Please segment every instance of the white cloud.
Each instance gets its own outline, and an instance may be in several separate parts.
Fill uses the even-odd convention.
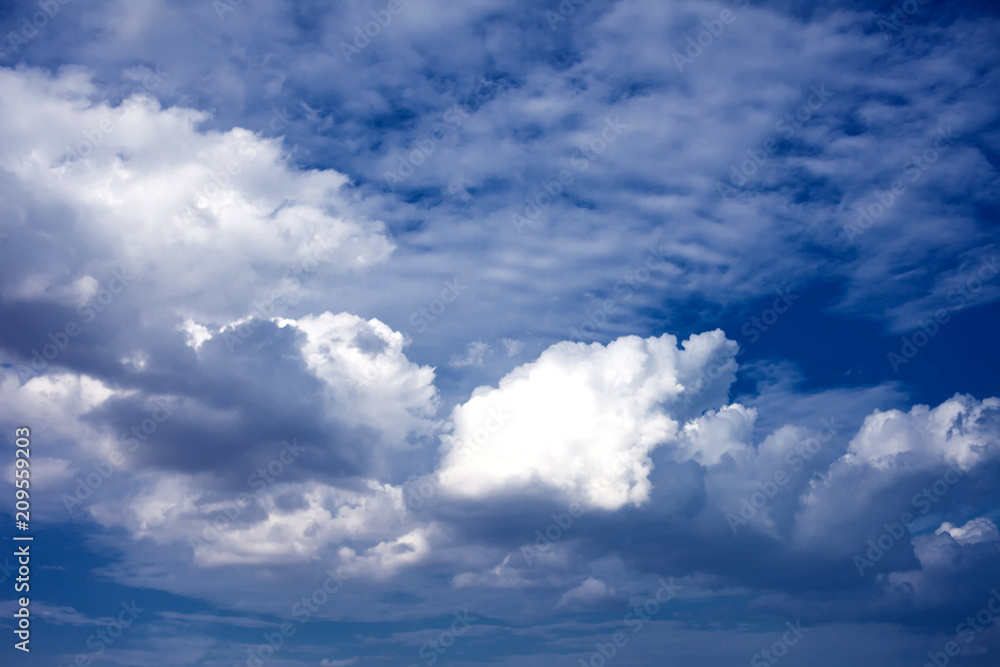
[[[450,358],[449,365],[455,368],[459,368],[471,366],[482,367],[485,355],[489,352],[491,348],[487,343],[480,341],[475,341],[468,344],[464,356],[456,355]]]
[[[123,527],[136,539],[149,539],[158,544],[194,544],[194,561],[201,566],[305,561],[348,542],[376,545],[350,563],[358,572],[375,573],[382,563],[391,571],[413,561],[389,544],[405,531],[398,518],[405,513],[400,488],[372,479],[349,480],[340,485],[315,481],[277,482],[255,496],[254,507],[235,507],[238,489],[220,493],[225,486],[213,472],[166,471],[141,465],[141,455],[169,445],[161,431],[133,455],[123,450],[116,431],[92,417],[112,402],[138,393],[113,389],[87,375],[67,373],[33,377],[22,384],[10,370],[0,369],[0,400],[28,424],[39,424],[35,437],[49,443],[48,456],[37,459],[43,485],[51,489],[43,516],[54,510],[62,515],[64,493],[105,527]],[[353,315],[326,313],[297,320],[275,319],[277,325],[301,331],[296,347],[309,371],[322,382],[326,392],[324,425],[360,425],[383,432],[382,442],[389,448],[402,447],[410,434],[432,434],[437,400],[433,369],[411,363],[402,351],[407,339],[377,320],[364,320]],[[239,427],[242,417],[231,409],[222,410],[195,397],[183,397],[183,408],[174,404],[172,414],[204,425],[217,423],[224,431]],[[200,361],[208,363],[207,338],[194,348]],[[209,331],[189,320],[186,328],[197,336]],[[77,473],[99,481],[85,488],[74,477]],[[224,516],[226,527],[217,534],[210,527]],[[112,454],[126,456],[113,465],[108,460]],[[247,451],[260,444],[252,439],[243,445]]]
[[[535,486],[547,487],[589,507],[617,509],[627,504],[640,505],[649,499],[650,452],[659,445],[676,442],[682,429],[679,421],[689,417],[691,406],[705,400],[698,394],[719,392],[705,379],[704,364],[734,354],[736,346],[718,331],[693,336],[678,350],[676,337],[665,334],[658,338],[624,337],[607,344],[560,343],[549,348],[535,361],[518,367],[501,380],[498,388],[479,387],[470,400],[452,411],[453,430],[443,438],[440,482],[444,491],[462,497],[482,498],[494,494],[518,492]]]
[[[945,522],[935,531],[935,535],[946,533],[962,545],[993,541],[1000,541],[1000,532],[995,524],[991,519],[984,517],[977,517],[960,526],[955,526],[949,522]]]
[[[383,578],[395,574],[402,568],[415,565],[423,561],[430,555],[433,542],[440,536],[440,528],[433,524],[413,530],[398,538],[381,542],[359,554],[353,548],[343,547],[338,551],[343,564],[338,568],[338,572],[350,577],[364,576],[368,577]]]
[[[358,657],[352,657],[350,658],[341,660],[329,659],[323,659],[320,663],[321,667],[346,667],[358,663]]]
[[[317,316],[274,320],[282,327],[291,326],[306,334],[301,352],[310,370],[325,383],[329,397],[330,410],[340,419],[349,423],[361,423],[383,431],[391,442],[400,443],[410,431],[428,432],[434,425],[430,420],[439,406],[433,368],[411,363],[402,351],[407,342],[404,336],[376,319],[366,320],[348,313],[333,314],[328,312]]]
[[[187,320],[182,324],[181,329],[187,334],[187,344],[194,349],[198,350],[204,342],[211,339],[212,335],[208,328],[191,320]]]
[[[523,341],[507,338],[500,338],[501,342],[509,358],[515,356],[523,349]]]
[[[31,461],[32,487],[38,490],[57,487],[69,480],[73,476],[74,470],[70,461],[65,459],[40,456],[32,456]],[[6,468],[6,480],[15,479],[15,464],[12,464]]]
[[[55,625],[66,625],[82,627],[93,626],[105,626],[115,619],[106,617],[98,618],[92,618],[69,606],[52,605],[41,602],[33,602],[33,612],[38,614],[48,623]]]
[[[849,450],[844,459],[846,464],[868,465],[881,469],[889,469],[906,453],[910,462],[928,466],[952,463],[967,471],[983,460],[996,454],[996,444],[991,446],[984,441],[984,426],[989,424],[988,414],[1000,407],[1000,399],[990,398],[980,402],[967,395],[958,395],[932,409],[925,405],[915,405],[907,414],[897,410],[883,412],[877,411],[867,417],[860,431],[851,442]]]
[[[834,527],[855,525],[870,515],[873,503],[889,491],[911,479],[931,475],[938,478],[938,495],[947,494],[968,472],[1000,455],[1000,433],[995,415],[1000,404],[1000,398],[989,398],[979,401],[967,395],[957,395],[934,408],[924,405],[913,406],[909,412],[877,410],[867,417],[843,456],[833,462],[822,477],[813,480],[801,499],[795,522],[797,540],[838,544],[839,534]],[[908,502],[913,491],[920,491],[920,486],[900,496],[902,501],[896,515],[907,510],[916,516],[920,502]]]
[[[35,446],[32,462],[33,475],[32,484],[48,490],[32,500],[36,515],[48,518],[63,508],[57,493],[71,489],[74,474],[94,474],[93,463],[105,460],[113,454],[123,454],[116,438],[87,419],[87,415],[113,397],[120,398],[133,392],[114,388],[90,376],[70,373],[55,373],[26,379],[23,383],[10,369],[0,368],[0,401],[7,415],[16,416],[18,426],[29,424],[32,441],[47,443],[44,456]],[[12,483],[14,476],[12,463],[4,468],[9,474],[5,479]]]
[[[384,236],[381,224],[352,220],[342,193],[348,178],[331,170],[300,171],[286,163],[279,140],[266,139],[239,127],[226,132],[199,130],[209,114],[180,107],[163,108],[149,95],[135,95],[114,108],[101,100],[88,72],[70,67],[53,76],[42,71],[0,68],[0,166],[12,174],[27,201],[34,197],[74,211],[73,223],[40,223],[9,230],[11,235],[52,233],[98,239],[106,256],[135,274],[146,290],[152,288],[160,305],[205,319],[238,317],[250,311],[253,303],[279,292],[293,300],[308,292],[304,276],[339,274],[380,263],[394,247]],[[93,287],[98,264],[70,266],[72,273],[41,268],[21,274],[3,288],[6,298],[44,297],[56,301],[77,300]]]
[[[137,476],[140,490],[122,503],[119,498],[92,504],[91,513],[101,525],[125,527],[135,538],[148,538],[159,544],[177,542],[192,545],[195,564],[203,566],[305,562],[316,559],[320,554],[347,541],[380,542],[393,539],[403,529],[397,518],[402,505],[400,489],[370,479],[359,489],[340,488],[315,482],[277,484],[258,492],[248,489],[249,502],[240,502],[236,493],[220,498],[209,492],[212,483],[203,477],[158,474]],[[377,545],[360,559],[348,558],[353,573],[377,574],[380,563],[392,571],[409,560],[395,556],[391,547]]]
[[[685,425],[683,431],[683,445],[678,448],[678,459],[683,460],[694,460],[706,466],[716,464],[727,454],[732,455],[749,454],[753,428],[756,417],[756,410],[735,404],[711,411]],[[740,461],[746,457],[740,456]]]
[[[609,586],[604,582],[598,579],[589,577],[578,586],[566,592],[559,600],[557,607],[561,607],[577,605],[591,605],[604,599],[614,597],[615,595],[615,589]]]
[[[469,587],[480,588],[523,588],[529,583],[521,574],[519,570],[510,566],[511,555],[507,554],[500,564],[483,572],[465,572],[457,574],[454,578],[452,583],[457,588],[465,588]]]

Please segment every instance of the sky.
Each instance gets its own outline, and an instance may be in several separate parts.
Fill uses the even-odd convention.
[[[262,0],[5,0],[0,6],[0,360],[2,664],[55,666],[360,667],[842,666],[995,666],[1000,648],[1000,218],[1000,14],[995,3],[592,0],[367,0],[266,2]],[[18,499],[31,505],[28,526],[18,527]]]

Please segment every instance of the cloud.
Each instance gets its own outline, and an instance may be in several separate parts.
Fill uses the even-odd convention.
[[[695,460],[704,465],[718,464],[724,455],[743,457],[739,455],[749,453],[748,443],[752,441],[752,432],[756,416],[756,411],[737,404],[710,411],[686,424],[683,429],[681,451],[677,454],[680,460]]]
[[[523,342],[519,340],[507,338],[500,338],[501,342],[506,352],[508,357],[513,357],[520,353],[523,347]]]
[[[464,356],[457,355],[452,357],[449,362],[450,367],[461,368],[469,366],[475,366],[482,367],[485,355],[492,349],[487,343],[480,341],[475,341],[468,345]]]
[[[511,555],[507,554],[499,565],[483,572],[465,572],[455,575],[452,583],[457,588],[512,588],[519,589],[529,586],[531,582],[521,576],[515,567],[510,567]]]
[[[676,338],[666,334],[658,338],[624,337],[605,345],[561,343],[547,349],[536,361],[520,366],[503,378],[496,388],[480,387],[469,401],[455,408],[452,415],[453,430],[443,438],[442,462],[438,475],[443,490],[457,496],[479,499],[502,493],[513,493],[535,487],[547,488],[585,506],[613,510],[628,504],[639,506],[649,499],[650,454],[656,447],[679,440],[683,421],[693,416],[692,407],[703,404],[706,396],[728,389],[725,373],[714,387],[704,375],[707,363],[733,356],[737,347],[718,331],[690,337],[678,350]]]
[[[382,542],[359,554],[349,547],[341,548],[339,554],[344,564],[337,570],[349,577],[362,576],[372,576],[378,578],[387,577],[398,573],[400,569],[418,564],[429,556],[434,541],[440,531],[437,526],[431,525],[410,532],[396,539]]]
[[[374,573],[382,562],[389,571],[406,562],[377,544],[400,537],[401,489],[359,473],[388,474],[389,451],[417,450],[414,441],[436,432],[437,397],[432,369],[411,363],[404,354],[405,337],[375,319],[367,321],[346,313],[267,321],[254,330],[255,339],[228,351],[225,338],[235,334],[232,325],[211,333],[194,349],[180,343],[181,332],[173,332],[180,347],[174,349],[194,377],[211,378],[209,385],[232,387],[221,394],[176,386],[163,395],[141,380],[128,390],[113,389],[87,374],[52,374],[20,380],[11,368],[0,368],[0,398],[36,426],[34,436],[53,441],[45,458],[35,460],[50,491],[34,507],[43,516],[79,516],[81,510],[106,528],[124,527],[133,537],[163,545],[183,543],[200,566],[306,561],[346,544],[365,545],[356,570]],[[316,401],[305,422],[282,406],[286,392],[302,407],[300,394],[312,393]],[[261,385],[247,382],[242,373],[254,368],[275,370],[279,375]],[[139,376],[157,375],[170,358],[152,357]],[[260,408],[248,412],[238,395],[242,390],[258,396]],[[275,368],[268,359],[274,352],[285,361]],[[220,436],[205,447],[206,435],[217,429]],[[255,382],[261,382],[267,373],[249,371]]]
[[[612,598],[616,595],[614,588],[609,587],[606,583],[592,577],[589,577],[578,586],[568,591],[561,597],[557,606],[561,607],[579,605],[590,605],[608,598]]]
[[[358,657],[351,657],[343,660],[323,659],[320,663],[321,667],[346,667],[357,663],[359,659]]]
[[[214,623],[239,627],[258,628],[273,628],[273,623],[251,618],[240,616],[225,616],[210,614],[198,614],[164,611],[162,612],[157,612],[158,616],[174,621],[178,621],[189,624],[195,624]]]
[[[907,412],[896,410],[872,412],[850,442],[847,450],[821,478],[813,480],[801,503],[796,521],[798,539],[818,542],[838,551],[844,545],[864,544],[859,528],[873,523],[870,517],[872,505],[879,505],[879,515],[897,521],[904,511],[921,518],[933,510],[937,512],[967,496],[961,490],[975,474],[987,474],[986,465],[995,460],[1000,452],[1000,399],[990,398],[979,401],[967,395],[957,395],[936,407],[916,405]],[[838,525],[854,534],[850,539],[837,530]]]
[[[957,395],[934,409],[921,405],[915,406],[907,413],[896,410],[885,412],[876,412],[867,417],[861,430],[852,441],[844,463],[858,465],[869,465],[880,469],[889,468],[904,456],[911,462],[923,465],[945,463],[953,463],[966,470],[996,453],[983,436],[996,428],[1000,401],[994,398],[979,402],[968,396]]]
[[[406,343],[405,337],[374,318],[368,321],[347,313],[317,315],[298,319],[275,319],[279,327],[292,327],[306,334],[300,350],[309,368],[326,385],[331,409],[343,420],[367,425],[384,431],[390,440],[402,441],[410,431],[430,431],[430,420],[439,406],[432,368],[419,366],[406,359],[403,349]]]
[[[886,41],[871,7],[750,5],[682,72],[672,59],[722,6],[650,0],[583,3],[554,31],[540,5],[492,0],[410,5],[351,63],[338,46],[381,10],[363,3],[239,4],[220,21],[212,4],[125,6],[116,0],[65,9],[0,72],[0,321],[0,400],[9,418],[31,423],[46,456],[33,459],[42,494],[32,501],[39,520],[81,524],[111,562],[99,572],[118,583],[177,592],[223,608],[205,619],[251,610],[282,614],[333,567],[353,577],[324,617],[429,623],[470,600],[498,619],[487,650],[497,664],[574,664],[608,626],[578,616],[553,626],[549,614],[638,600],[654,573],[684,576],[712,630],[663,625],[701,661],[735,663],[767,645],[761,611],[816,623],[799,659],[818,666],[875,650],[884,665],[925,654],[924,640],[982,604],[963,596],[998,566],[991,492],[997,487],[997,402],[978,364],[951,363],[973,338],[961,328],[996,301],[996,93],[986,82],[997,62],[996,17],[988,12],[925,12]],[[884,342],[878,331],[913,331],[943,307],[957,320],[939,340],[949,363],[897,382],[864,359]],[[749,353],[758,363],[737,377],[734,340],[739,320],[781,286],[803,294],[791,313]],[[876,567],[859,578],[850,559],[908,511],[916,519]],[[468,289],[422,331],[411,318],[457,276]],[[185,661],[244,659],[227,639],[197,638]],[[116,646],[107,659],[156,665],[180,641],[158,637],[140,655]],[[848,384],[825,350],[840,348],[842,325],[859,334]],[[83,331],[40,368],[27,369],[71,320]],[[642,633],[629,648],[638,662],[661,659],[655,633]],[[933,147],[940,130],[956,138],[926,169],[913,165]],[[877,203],[874,223],[853,239],[844,231]],[[389,189],[384,175],[415,159],[419,168]],[[273,464],[287,442],[305,450],[291,463]],[[88,495],[70,514],[60,497],[82,488]],[[802,364],[803,377],[790,378],[774,355]],[[753,514],[734,532],[726,518],[746,507]],[[610,144],[600,137],[609,124],[627,129]],[[815,323],[815,337],[778,329]],[[531,223],[518,232],[510,220],[531,211]],[[563,522],[573,502],[590,511]],[[408,503],[426,481],[430,496]],[[527,565],[521,547],[541,550]],[[851,318],[875,320],[872,332]]]
[[[106,626],[110,623],[114,622],[114,618],[91,618],[70,606],[56,605],[50,605],[43,602],[33,601],[34,611],[47,622],[54,625],[67,625],[83,627]]]
[[[985,517],[979,517],[970,520],[962,526],[955,526],[949,522],[945,522],[935,531],[935,535],[948,534],[957,542],[962,545],[993,541],[1000,541],[1000,532],[993,521]]]
[[[144,90],[114,106],[103,100],[88,71],[69,67],[53,75],[37,69],[0,69],[0,84],[6,92],[0,107],[0,163],[18,196],[12,205],[36,209],[33,200],[45,200],[49,209],[73,210],[70,219],[38,211],[31,226],[22,223],[6,229],[14,246],[37,242],[52,250],[49,259],[32,267],[5,263],[3,296],[7,299],[39,298],[81,307],[103,278],[101,269],[114,264],[135,275],[142,291],[155,290],[158,306],[204,320],[244,317],[258,303],[279,296],[291,303],[309,292],[306,278],[366,269],[383,261],[393,248],[379,223],[352,220],[344,195],[347,178],[332,170],[299,170],[289,165],[280,141],[237,127],[223,133],[200,129],[210,115],[187,107],[163,107]],[[83,262],[46,238],[53,234],[89,240]]]

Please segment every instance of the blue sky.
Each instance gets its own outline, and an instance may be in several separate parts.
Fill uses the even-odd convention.
[[[0,9],[0,374],[5,537],[14,534],[15,428],[31,427],[31,654],[14,649],[15,557],[0,558],[4,665],[386,666],[769,665],[995,665],[1000,645],[1000,385],[996,330],[1000,317],[998,13],[992,3],[658,2],[651,0],[302,2],[5,2]]]

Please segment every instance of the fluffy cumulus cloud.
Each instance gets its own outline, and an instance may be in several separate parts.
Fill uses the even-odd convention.
[[[905,511],[915,518],[932,516],[965,496],[962,490],[976,477],[989,474],[990,467],[1000,454],[1000,403],[996,397],[979,401],[969,396],[958,395],[934,408],[918,405],[907,411],[877,411],[867,417],[843,456],[832,464],[822,478],[813,481],[801,504],[797,531],[800,539],[821,541],[832,546],[842,534],[837,527],[855,530],[869,525],[872,505],[882,505],[878,516],[895,516],[896,522]]]
[[[322,471],[326,459],[352,444],[327,440],[301,440],[291,435],[279,442],[266,433],[255,432],[242,410],[223,409],[193,392],[181,390],[158,396],[142,389],[116,390],[85,374],[51,374],[20,380],[12,367],[2,370],[0,388],[5,404],[39,427],[38,434],[54,443],[34,464],[42,487],[50,492],[38,508],[47,517],[88,515],[103,526],[124,528],[137,539],[149,539],[158,544],[182,543],[191,546],[193,562],[202,565],[279,562],[314,558],[325,546],[371,542],[376,557],[383,553],[377,546],[383,539],[394,539],[401,507],[401,490],[387,483],[330,470],[339,481],[313,479],[308,466]],[[377,445],[388,452],[409,447],[408,441],[432,433],[437,399],[432,369],[415,365],[403,355],[404,337],[377,320],[365,321],[351,314],[324,314],[299,320],[277,320],[274,331],[295,331],[281,355],[296,358],[319,392],[317,423],[356,440],[354,447]],[[233,484],[206,465],[197,470],[168,456],[170,451],[185,451],[185,428],[179,421],[244,431],[243,441],[231,444],[227,452],[229,472],[244,472]],[[195,345],[196,363],[205,371],[219,360],[212,355],[226,348],[221,338],[233,329],[227,327]],[[135,422],[128,428],[115,429],[115,415],[130,403]],[[375,558],[365,571],[378,572],[383,559]],[[359,428],[375,437],[357,436]],[[389,558],[386,568],[399,567]]]
[[[691,337],[678,348],[677,338],[666,334],[657,338],[624,337],[607,344],[560,343],[546,350],[536,361],[517,367],[494,388],[481,387],[452,413],[453,430],[443,438],[440,484],[445,491],[462,497],[479,498],[543,487],[589,507],[613,510],[628,505],[640,505],[649,499],[650,454],[657,446],[677,443],[684,423],[712,385],[705,373],[706,363],[735,354],[735,344],[718,331]]]
[[[370,480],[359,488],[340,488],[315,482],[294,484],[273,481],[268,485],[266,474],[253,479],[247,492],[228,498],[213,497],[202,480],[180,477],[139,477],[140,491],[126,497],[126,510],[122,512],[120,499],[95,503],[90,510],[96,521],[107,527],[123,527],[137,539],[147,538],[158,544],[182,543],[189,547],[194,564],[205,568],[228,565],[308,562],[344,543],[378,543],[371,548],[376,556],[386,551],[380,540],[392,536],[400,501],[399,490]],[[368,573],[382,575],[399,566],[393,561],[377,561]],[[360,569],[350,547],[342,547],[351,575]]]
[[[989,437],[995,432],[1000,414],[1000,401],[995,398],[978,401],[968,396],[957,396],[933,409],[926,406],[915,406],[907,414],[900,411],[876,412],[867,418],[860,432],[852,442],[845,463],[857,465],[867,465],[878,468],[891,467],[892,462],[905,459],[913,465],[924,466],[946,463],[953,463],[966,470],[989,458],[996,456],[995,445]]]
[[[431,368],[418,366],[407,359],[403,352],[405,337],[377,320],[365,321],[349,313],[325,314],[294,320],[276,320],[280,327],[291,327],[305,334],[300,350],[311,372],[324,382],[332,410],[341,418],[383,429],[390,438],[400,442],[412,431],[428,432],[431,426],[429,419],[436,413],[437,393],[433,384],[434,372]]]
[[[45,264],[27,269],[17,263],[5,264],[4,299],[48,299],[78,308],[96,296],[109,267],[118,267],[153,292],[159,304],[183,313],[215,318],[247,315],[256,305],[278,299],[286,303],[301,299],[312,276],[363,269],[382,262],[392,249],[379,223],[354,220],[342,193],[348,179],[333,170],[298,171],[288,165],[279,139],[237,127],[225,132],[203,130],[208,113],[184,107],[163,108],[152,93],[167,74],[148,73],[138,91],[114,105],[101,98],[90,73],[75,67],[56,72],[0,69],[0,86],[6,91],[0,106],[0,159],[10,191],[19,193],[10,203],[22,220],[7,230],[13,246],[41,243],[51,251]],[[54,241],[54,234],[84,238],[89,252],[80,257]]]

